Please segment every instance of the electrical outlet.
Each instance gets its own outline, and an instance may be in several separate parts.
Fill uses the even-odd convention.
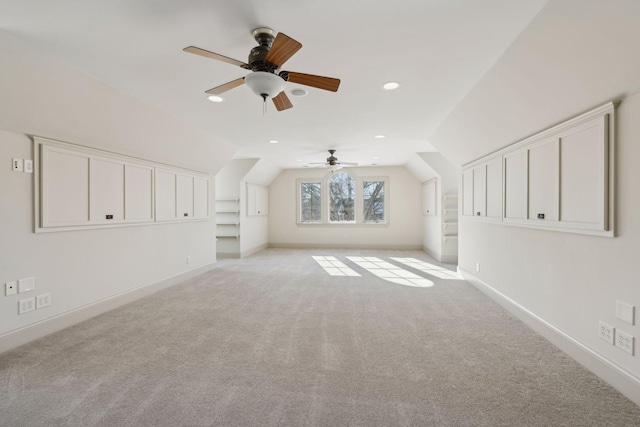
[[[614,345],[614,340],[615,328],[601,321],[599,323],[599,328],[598,333],[600,337],[604,340],[608,342],[612,345]]]
[[[5,283],[5,296],[15,295],[17,292],[17,282],[15,281],[10,281]]]
[[[39,309],[50,305],[51,303],[51,295],[52,294],[48,293],[47,294],[43,294],[39,295],[36,296],[36,308]]]
[[[186,258],[186,263],[189,264],[191,263],[191,258],[192,257],[188,256]]]
[[[632,355],[634,354],[634,337],[629,334],[622,331],[618,330],[615,337],[615,346],[628,353]]]
[[[19,301],[19,314],[22,314],[35,310],[35,299],[36,298],[33,297],[22,300]]]
[[[629,304],[622,301],[616,300],[616,318],[621,320],[632,325],[634,324],[634,306]]]
[[[22,172],[23,170],[23,160],[21,159],[13,158],[12,161],[12,170],[18,172]]]
[[[476,271],[479,272],[480,270],[480,263],[476,263]]]
[[[27,173],[33,173],[33,160],[25,159],[24,162],[24,172]]]

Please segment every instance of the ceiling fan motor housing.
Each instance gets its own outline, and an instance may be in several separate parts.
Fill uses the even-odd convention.
[[[251,50],[247,61],[250,66],[252,71],[264,71],[277,74],[278,66],[265,60],[267,56],[275,38],[276,32],[268,28],[262,27],[253,30],[252,34],[259,45],[255,47]]]

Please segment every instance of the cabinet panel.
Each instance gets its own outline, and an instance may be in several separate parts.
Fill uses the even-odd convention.
[[[437,193],[436,188],[436,181],[437,180],[433,179],[423,184],[423,214],[430,216],[435,216],[437,207],[436,204],[436,197]]]
[[[463,197],[462,202],[463,216],[474,216],[473,205],[473,170],[471,169],[463,172],[462,187],[462,191]]]
[[[155,198],[156,204],[155,208],[156,220],[165,220],[176,219],[176,174],[167,170],[156,169],[155,178],[155,187],[156,191]]]
[[[46,146],[42,146],[41,175],[42,173],[41,215],[41,227],[48,227],[78,225],[83,225],[89,223],[89,156],[85,154]]]
[[[554,139],[533,146],[529,149],[528,158],[528,172],[529,176],[528,183],[528,218],[535,221],[557,221],[558,217],[559,163],[558,140]]]
[[[561,221],[589,224],[602,229],[606,229],[605,219],[606,205],[606,181],[605,177],[606,165],[606,137],[601,119],[592,125],[562,137],[560,145],[560,167]]]
[[[504,156],[503,170],[504,174],[504,193],[505,197],[504,208],[504,219],[527,219],[527,170],[528,166],[527,155],[527,150],[521,150]]]
[[[148,166],[127,164],[125,167],[125,219],[128,221],[153,221],[153,168]]]
[[[194,217],[199,218],[205,218],[209,216],[209,193],[208,186],[209,182],[208,179],[195,177],[194,178],[193,184],[194,186],[193,192],[194,196]]]
[[[486,216],[486,164],[473,168],[473,216],[482,217]]]
[[[107,222],[117,222],[124,220],[124,208],[125,204],[124,193],[124,163],[121,161],[102,158],[92,158],[90,163],[91,167],[90,192],[91,216],[91,221],[96,223]]]
[[[194,207],[193,204],[194,200],[193,193],[194,186],[193,181],[193,177],[177,174],[176,183],[177,191],[176,189],[177,205],[177,218],[189,218],[193,217],[193,211]]]
[[[502,157],[499,157],[487,163],[486,176],[486,216],[493,218],[502,218]]]

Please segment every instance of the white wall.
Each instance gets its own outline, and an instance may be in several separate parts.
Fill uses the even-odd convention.
[[[20,343],[20,334],[33,337],[33,328],[23,329],[17,334],[11,332],[35,324],[42,325],[67,313],[126,294],[142,286],[157,283],[185,272],[212,265],[215,261],[214,220],[105,229],[34,234],[34,212],[33,175],[10,171],[11,157],[33,159],[32,144],[28,135],[32,134],[211,173],[215,173],[234,151],[231,146],[144,103],[119,92],[0,32],[0,173],[0,283],[32,276],[36,279],[36,292],[0,298],[0,352],[4,342]],[[51,293],[52,306],[18,316],[18,300],[47,292]],[[192,257],[188,266],[186,256]]]
[[[459,166],[613,99],[623,99],[618,111],[616,160],[616,238],[608,238],[528,229],[463,220],[460,225],[459,266],[502,295],[494,294],[523,318],[534,319],[549,338],[620,389],[640,405],[640,349],[636,343],[636,356],[629,355],[600,339],[597,334],[598,321],[602,320],[640,339],[640,327],[629,325],[615,318],[615,300],[619,299],[640,307],[640,296],[636,268],[640,244],[640,199],[637,187],[639,181],[640,139],[640,57],[635,54],[640,36],[640,1],[561,0],[551,1],[433,135],[429,141]],[[480,271],[476,272],[476,263],[480,263]]]
[[[269,246],[302,247],[339,247],[362,248],[405,248],[422,249],[421,192],[420,182],[404,167],[373,167],[369,168],[348,168],[360,177],[371,176],[375,177],[388,176],[390,181],[386,194],[389,225],[298,225],[296,216],[297,210],[297,187],[296,182],[298,178],[321,178],[330,173],[327,169],[317,168],[284,170],[274,181],[270,187]]]

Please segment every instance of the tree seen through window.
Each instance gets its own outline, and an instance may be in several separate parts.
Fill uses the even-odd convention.
[[[329,182],[329,216],[330,222],[355,222],[355,192],[356,190],[355,179],[347,173],[340,172],[333,175]]]

